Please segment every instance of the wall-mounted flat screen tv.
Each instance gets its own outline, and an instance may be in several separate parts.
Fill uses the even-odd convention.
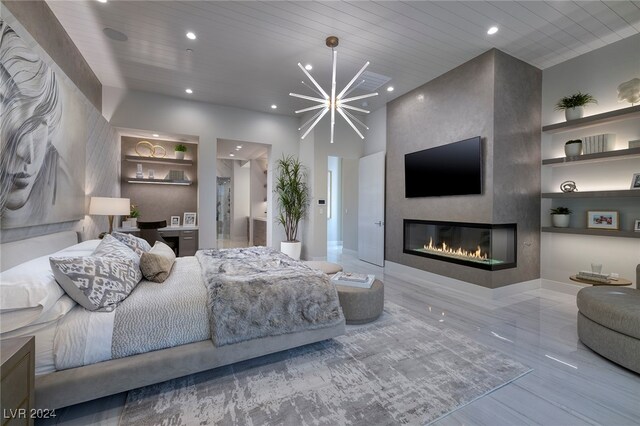
[[[412,153],[405,154],[405,198],[482,194],[482,155],[481,138],[480,136]]]

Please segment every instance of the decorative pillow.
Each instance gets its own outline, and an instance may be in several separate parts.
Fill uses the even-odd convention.
[[[151,248],[150,244],[145,240],[126,233],[113,232],[111,235],[124,244],[136,253],[140,257],[143,253],[148,252]]]
[[[50,257],[51,268],[57,281],[69,296],[86,309],[93,311],[111,311],[130,294],[142,278],[138,256],[125,245],[108,234],[90,256],[82,257]]]
[[[140,268],[144,276],[147,280],[160,283],[165,281],[169,275],[176,258],[175,254],[169,246],[157,240],[152,249],[148,252],[142,254],[140,261]]]

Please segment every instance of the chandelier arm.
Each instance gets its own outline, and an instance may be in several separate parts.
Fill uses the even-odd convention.
[[[304,82],[305,81],[301,81],[302,84],[310,89],[316,93],[320,96],[323,96],[321,92],[318,91],[318,90]]]
[[[342,116],[359,136],[362,138],[360,139],[364,139],[364,137],[362,134],[353,123],[346,115],[343,111],[342,108],[338,108],[338,111]]]
[[[327,103],[327,99],[318,98],[305,95],[298,94],[294,93],[290,93],[289,95],[294,97],[298,97],[299,98],[313,101],[325,104]]]
[[[345,93],[351,86],[360,76],[364,71],[370,63],[368,60],[360,70],[345,87],[339,94],[336,99],[341,99],[342,97]]]
[[[363,84],[366,80],[364,79],[362,80],[361,80],[355,85],[348,90],[343,96],[346,96],[355,90]]]
[[[325,104],[321,104],[319,105],[318,105],[310,107],[295,111],[296,114],[310,111],[322,108],[327,106]]]
[[[325,108],[322,112],[320,116],[316,119],[306,132],[305,132],[301,138],[302,139],[304,139],[308,134],[316,125],[324,116],[327,112],[328,112],[329,108]]]
[[[376,92],[374,93],[366,94],[344,99],[341,100],[342,103],[345,103],[361,99],[369,98],[370,97],[376,96],[379,94]]]
[[[301,130],[318,117],[324,111],[318,111],[307,121],[298,128],[298,130]],[[325,109],[328,107],[324,106]]]
[[[298,63],[299,68],[302,70],[309,79],[318,89],[323,95],[327,100],[329,97],[328,95],[316,81],[308,72],[301,63]]]
[[[360,108],[349,105],[343,104],[341,104],[341,108],[349,109],[367,114],[371,113],[370,112],[370,111]]]
[[[356,116],[352,114],[347,110],[343,110],[344,113],[350,118],[358,124],[359,124],[365,128],[365,129],[369,130],[369,128],[366,124],[359,120]]]
[[[336,105],[336,99],[335,95],[336,89],[336,78],[337,56],[337,51],[334,49],[332,49],[332,82],[330,103],[331,113],[331,126],[330,143],[334,142],[335,113]]]

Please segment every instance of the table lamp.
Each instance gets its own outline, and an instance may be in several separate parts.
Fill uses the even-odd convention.
[[[109,234],[111,234],[113,230],[113,220],[115,215],[129,216],[130,212],[130,198],[98,197],[91,197],[89,212],[90,215],[107,215],[109,222]]]

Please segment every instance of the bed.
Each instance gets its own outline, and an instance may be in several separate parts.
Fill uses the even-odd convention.
[[[90,311],[71,299],[63,289],[51,284],[52,272],[47,263],[50,256],[89,256],[99,244],[98,239],[77,244],[76,233],[66,232],[2,245],[2,338],[30,335],[36,336],[36,407],[49,409],[62,407],[202,371],[339,336],[345,332],[344,320],[335,295],[324,286],[329,280],[320,273],[277,252],[261,249],[199,251],[196,256],[178,258],[165,282],[160,284],[142,279],[128,296],[111,311]],[[36,307],[20,309],[7,305],[9,298],[4,297],[8,282],[15,282],[32,280],[36,289],[29,287],[29,296],[37,300]],[[275,270],[280,271],[274,281],[268,277]],[[37,284],[48,280],[48,284],[39,289]]]

